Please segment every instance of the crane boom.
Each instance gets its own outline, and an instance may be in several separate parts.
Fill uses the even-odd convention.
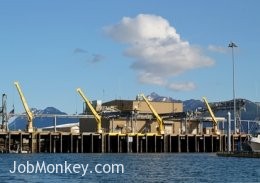
[[[216,134],[220,133],[218,131],[217,125],[218,123],[216,118],[206,98],[207,97],[203,97],[204,102],[209,112],[213,122],[213,132]]]
[[[14,82],[15,85],[20,96],[20,98],[22,102],[24,108],[26,112],[28,121],[28,125],[27,128],[28,132],[33,132],[33,116],[34,118],[33,114],[30,109],[27,103],[22,91],[18,82]]]
[[[156,111],[148,100],[143,93],[142,95],[141,93],[141,97],[142,96],[144,100],[147,104],[149,108],[154,115],[156,117],[157,121],[159,127],[158,132],[160,135],[163,134],[164,134],[164,129],[163,120]]]
[[[97,123],[97,131],[98,133],[102,133],[101,122],[101,117],[96,111],[93,107],[89,100],[87,98],[79,87],[78,89],[77,87],[77,91],[86,103],[90,109],[94,116]]]

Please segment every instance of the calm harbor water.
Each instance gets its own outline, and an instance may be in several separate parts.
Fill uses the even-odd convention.
[[[237,182],[260,182],[260,159],[240,158],[233,158],[219,157],[212,153],[195,154],[191,153],[173,153],[171,154],[0,154],[0,182],[47,182],[51,183],[70,182]],[[81,176],[84,172],[81,166],[85,167],[88,165],[85,176]],[[41,165],[42,171],[36,171],[37,163]],[[16,164],[16,173],[9,172],[14,170],[14,161]],[[121,165],[113,167],[113,164]],[[112,166],[115,172],[112,174]],[[117,174],[115,170],[119,170]]]

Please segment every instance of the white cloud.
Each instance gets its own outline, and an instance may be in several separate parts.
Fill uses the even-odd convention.
[[[196,85],[194,83],[190,82],[186,82],[182,83],[174,83],[167,85],[167,89],[168,88],[175,91],[190,91],[195,89],[196,87]]]
[[[143,72],[139,73],[139,81],[143,83],[154,84],[160,86],[165,86],[167,83],[167,81],[162,78],[162,77],[154,75],[151,73],[146,72],[142,73]]]
[[[104,28],[105,32],[112,38],[117,41],[128,44],[129,46],[125,51],[125,55],[136,59],[130,67],[138,72],[139,81],[145,83],[153,84],[166,87],[175,90],[179,90],[183,89],[186,90],[185,87],[175,87],[181,84],[172,84],[168,83],[168,79],[179,75],[193,69],[210,66],[214,64],[214,61],[210,58],[204,55],[198,47],[191,46],[188,41],[182,40],[180,35],[177,33],[175,28],[171,26],[167,20],[159,16],[147,14],[140,14],[134,18],[125,17],[117,24]],[[188,87],[192,88],[190,84]]]

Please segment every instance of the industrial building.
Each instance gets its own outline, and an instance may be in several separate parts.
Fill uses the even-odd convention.
[[[183,112],[183,104],[180,102],[159,102],[149,101],[143,93],[134,100],[113,100],[102,104],[101,101],[96,101],[90,102],[79,87],[77,91],[83,99],[85,105],[84,114],[71,116],[79,118],[79,124],[77,123],[62,125],[56,125],[56,119],[57,115],[54,115],[55,119],[55,125],[39,130],[34,128],[33,121],[36,115],[32,113],[17,81],[15,85],[18,91],[26,113],[28,125],[26,131],[9,131],[6,124],[7,120],[6,113],[6,96],[3,95],[1,111],[2,117],[2,124],[0,134],[0,152],[5,153],[31,153],[35,152],[64,153],[83,153],[104,152],[108,153],[115,152],[130,152],[137,153],[154,152],[207,152],[226,151],[228,139],[232,138],[230,144],[233,151],[242,149],[241,145],[248,136],[245,134],[233,134],[228,136],[220,132],[218,123],[220,119],[215,117],[213,112],[205,97],[203,99],[211,118],[202,115],[199,111],[187,112]],[[203,125],[204,121],[211,121],[212,125],[204,129]]]
[[[157,133],[158,124],[156,118],[145,101],[143,100],[113,100],[102,104],[102,109],[101,113],[102,119],[101,121],[102,131],[106,133]],[[185,122],[185,116],[183,116],[183,104],[180,102],[150,102],[150,103],[159,115],[163,117],[165,134],[179,134],[183,131],[182,126]],[[80,132],[96,132],[97,130],[96,120],[93,118],[81,118],[80,121]],[[194,121],[187,124],[197,132],[198,123]],[[101,108],[94,105],[93,108]],[[178,116],[174,114],[182,114],[182,116]],[[85,110],[90,113],[91,113],[89,109]]]

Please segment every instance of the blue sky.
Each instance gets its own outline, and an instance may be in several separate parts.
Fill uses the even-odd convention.
[[[23,112],[23,108],[13,82],[19,81],[29,106],[43,109],[51,105],[70,114],[82,111],[82,100],[76,92],[76,87],[81,87],[90,100],[97,99],[104,101],[116,99],[134,99],[137,94],[142,92],[148,95],[152,92],[156,92],[161,95],[183,100],[194,98],[199,99],[206,95],[209,101],[218,101],[232,99],[232,62],[231,49],[227,47],[231,40],[239,46],[235,49],[236,93],[237,97],[244,98],[254,101],[260,101],[260,79],[257,75],[260,65],[259,59],[260,27],[259,1],[226,0],[212,1],[199,0],[195,1],[155,0],[127,1],[113,0],[107,1],[59,0],[53,1],[49,0],[41,1],[26,0],[22,1],[16,0],[0,0],[0,51],[1,68],[0,77],[0,93],[8,94],[8,109],[14,104],[17,112]]]

